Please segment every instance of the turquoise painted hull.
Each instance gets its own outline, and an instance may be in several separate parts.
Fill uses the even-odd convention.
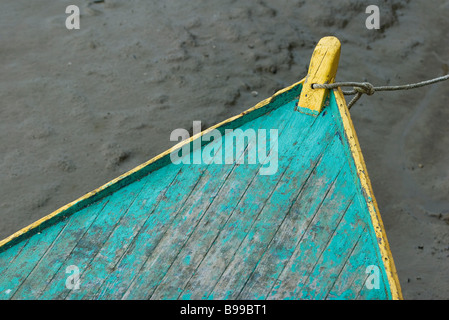
[[[302,87],[300,83],[274,98],[266,105],[217,128],[223,135],[221,139],[205,142],[191,153],[191,163],[207,151],[223,164],[173,164],[166,155],[62,210],[56,215],[0,246],[0,299],[391,299],[392,295],[386,271],[367,204],[333,93],[329,97],[330,102],[317,117],[293,111]],[[264,165],[254,159],[253,149],[258,146],[246,139],[244,151],[226,142],[225,129],[277,129],[278,143],[267,140],[269,153]],[[275,174],[261,174],[260,169],[276,161]],[[244,161],[228,163],[230,151]]]

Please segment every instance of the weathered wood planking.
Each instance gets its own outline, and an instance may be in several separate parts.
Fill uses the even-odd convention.
[[[331,92],[332,100],[330,107],[335,115],[337,123],[341,132],[344,132],[344,140],[347,144],[345,150],[348,154],[348,158],[354,162],[354,179],[359,188],[359,193],[363,195],[363,203],[365,204],[370,216],[370,224],[374,227],[367,230],[374,231],[374,245],[377,250],[378,257],[383,263],[386,274],[382,274],[383,278],[385,276],[388,282],[391,294],[393,299],[402,299],[402,294],[396,269],[385,231],[376,200],[374,196],[371,184],[358,140],[343,94],[342,90],[339,88]]]
[[[142,210],[141,205],[133,206],[128,212],[131,214],[130,221],[122,224],[117,227],[114,232],[91,263],[89,267],[82,276],[81,280],[87,284],[84,290],[74,291],[69,294],[68,299],[75,299],[92,298],[102,285],[108,273],[114,270],[116,266],[135,236],[133,233],[135,227],[142,223],[143,219],[138,217],[134,220],[132,216],[137,216],[147,213],[146,210]],[[196,168],[173,168],[177,171],[180,169],[180,173],[176,177],[173,183],[167,190],[165,194],[166,199],[157,203],[156,211],[151,214],[162,214],[163,212],[176,213],[184,202],[189,198],[190,192],[197,183],[198,179],[203,175],[204,168],[200,166]],[[171,226],[171,221],[167,221],[165,227]],[[143,197],[142,202],[146,201]],[[158,180],[154,183],[160,183]]]
[[[39,220],[20,230],[8,237],[0,241],[0,252],[4,251],[41,230],[73,214],[121,188],[130,184],[165,166],[171,162],[169,155],[187,144],[192,144],[197,139],[213,130],[219,130],[223,135],[225,130],[238,128],[247,123],[291,101],[300,94],[304,78],[302,80],[277,92],[272,96],[260,102],[253,107],[241,113],[215,125],[190,138],[183,141],[166,151],[109,182],[66,205]],[[200,142],[204,144],[207,142]]]
[[[222,228],[215,222],[221,222],[225,216],[221,213],[229,211],[233,205],[239,203],[238,199],[247,189],[251,187],[251,183],[258,177],[258,169],[260,165],[251,164],[255,154],[250,153],[247,161],[233,168],[232,172],[223,182],[220,192],[213,197],[212,201],[205,199],[211,209],[206,211],[207,216],[203,215],[200,222],[205,222],[194,229],[188,230],[182,238],[183,244],[183,251],[178,254],[175,261],[171,264],[169,270],[165,273],[164,278],[159,280],[158,285],[154,291],[149,297],[152,299],[174,299],[179,296],[182,285],[195,271],[195,262],[202,258],[201,253],[208,249],[211,241],[216,237],[216,232]],[[291,114],[283,113],[280,109],[273,111],[273,115],[281,119],[278,123],[279,127],[274,127],[279,130],[279,134],[283,136],[284,127],[291,122]],[[270,117],[263,117],[260,124],[253,123],[260,128],[273,128],[273,124],[269,122]],[[234,198],[229,198],[229,192],[232,190]],[[216,208],[217,205],[221,206],[221,210]],[[238,183],[239,189],[235,188]],[[187,240],[189,245],[186,246]]]
[[[332,192],[335,188],[336,176],[341,177],[340,172],[341,167],[337,166],[332,170],[327,172],[328,179],[315,180],[309,175],[296,198],[292,202],[288,203],[289,207],[284,218],[267,250],[255,269],[245,288],[240,294],[239,298],[254,299],[267,298],[271,290],[274,295],[282,282],[279,278],[288,266],[299,244],[304,240],[304,236],[311,226],[311,223],[318,211],[323,209],[323,198],[326,202],[329,194],[333,196]],[[327,168],[327,159],[320,154],[319,163],[314,167],[310,169],[313,175],[319,174],[322,170]],[[337,209],[337,203],[334,199],[333,203],[334,209]],[[319,221],[321,225],[315,226],[318,228],[323,228],[322,221]],[[345,205],[339,210],[345,210]],[[342,200],[350,201],[351,198]]]
[[[66,222],[61,222],[48,228],[39,233],[35,234],[33,237],[27,240],[22,240],[27,242],[22,250],[18,254],[13,252],[16,256],[11,263],[7,265],[7,269],[0,270],[2,275],[0,283],[0,299],[11,299],[11,298],[33,270],[36,265],[45,253],[52,245],[58,235],[64,227]],[[8,250],[7,253],[3,253],[0,259],[8,259]]]
[[[352,123],[340,90],[331,91],[327,106],[311,115],[294,111],[301,93],[301,81],[281,91],[240,115],[227,120],[176,146],[166,152],[0,242],[0,299],[399,299],[401,294],[391,254]],[[268,146],[268,157],[262,164],[256,161],[254,137],[246,141],[243,149],[226,144],[225,129],[241,129],[240,136],[248,129],[278,129],[278,140]],[[194,158],[204,150],[213,151],[215,159],[228,155],[220,164],[172,164],[168,156],[171,152],[195,141],[215,128],[223,135],[220,141],[200,142],[201,147],[188,156]],[[77,266],[80,271],[80,288],[76,290],[66,288],[68,266]],[[369,289],[367,266],[375,266],[379,271],[379,289]],[[271,175],[260,175],[259,170],[271,160],[277,160],[277,171]],[[229,161],[229,151],[244,162]]]
[[[203,281],[203,279],[210,279],[215,278],[218,270],[226,265],[225,260],[232,256],[233,251],[238,245],[238,239],[246,233],[237,231],[241,230],[244,231],[253,221],[252,217],[260,211],[268,200],[269,195],[278,182],[278,178],[285,169],[286,162],[281,160],[289,156],[285,149],[293,144],[298,137],[304,137],[298,132],[291,134],[292,128],[302,128],[300,130],[308,130],[310,125],[315,120],[311,117],[300,120],[294,117],[291,121],[297,124],[303,123],[303,126],[291,126],[292,122],[288,122],[288,127],[281,132],[280,137],[285,137],[287,143],[279,144],[279,158],[280,158],[278,171],[275,175],[269,176],[252,175],[252,179],[239,195],[240,197],[234,206],[229,206],[227,214],[227,219],[223,225],[218,226],[215,233],[214,241],[208,249],[207,255],[201,261],[189,286],[194,288],[199,284],[194,281]],[[184,297],[197,298],[188,287],[184,293]],[[246,166],[242,172],[243,176],[247,176],[248,172],[255,171]],[[218,201],[228,203],[226,193]],[[260,190],[255,194],[251,190]],[[216,245],[223,242],[224,246]],[[229,181],[230,186],[235,182]],[[200,295],[207,295],[203,291]],[[278,110],[285,114],[284,110]],[[203,274],[201,270],[206,270]],[[213,285],[212,280],[209,285]],[[242,179],[237,176],[236,179]]]
[[[103,199],[98,202],[96,206],[90,206],[79,213],[76,217],[72,216],[67,219],[68,221],[63,230],[62,229],[52,244],[41,258],[27,277],[21,284],[17,291],[13,294],[12,299],[20,298],[21,299],[37,299],[46,288],[47,283],[52,279],[47,276],[57,274],[66,258],[70,255],[72,251],[78,244],[81,238],[98,216],[102,214],[102,210],[107,199]]]
[[[185,242],[196,229],[195,227],[206,213],[224,212],[222,211],[215,211],[213,206],[211,209],[211,203],[218,204],[218,195],[222,193],[229,194],[231,188],[246,187],[247,185],[241,179],[239,184],[228,185],[224,185],[230,175],[239,177],[242,172],[241,169],[243,164],[234,168],[234,165],[208,165],[206,172],[207,177],[200,182],[200,186],[195,190],[173,224],[167,227],[169,228],[164,234],[162,239],[155,243],[151,250],[146,252],[151,253],[143,265],[136,266],[141,269],[139,276],[135,279],[130,287],[127,291],[126,296],[131,299],[140,297],[142,291],[147,293],[149,298],[167,271],[173,265],[172,261],[179,255],[179,251],[183,246]],[[267,117],[254,120],[255,124],[267,125]],[[244,155],[236,155],[240,158]],[[201,232],[206,231],[201,228]],[[228,202],[223,205],[229,205]],[[232,145],[231,148],[235,149]]]
[[[120,245],[117,251],[123,250],[124,245],[121,241],[127,234],[126,232],[118,233],[118,229],[122,230],[128,226],[133,229],[139,229],[139,223],[143,222],[139,219],[132,221],[134,212],[138,212],[142,220],[157,200],[158,194],[162,191],[165,186],[159,183],[160,179],[166,179],[168,184],[174,179],[178,172],[174,171],[169,176],[164,168],[155,172],[150,179],[143,179],[138,183],[122,188],[119,193],[111,199],[103,210],[104,214],[98,217],[81,239],[78,246],[73,250],[71,254],[65,262],[65,266],[74,265],[78,266],[80,270],[80,276],[85,277],[88,270],[95,269],[99,269],[101,265],[104,261],[97,263],[102,257],[107,257],[107,243],[113,241],[116,245]],[[61,299],[66,298],[72,291],[65,289],[65,280],[66,276],[61,271],[49,285],[41,298],[46,299],[53,297],[57,297]],[[154,192],[147,193],[139,188],[143,186],[150,189]],[[136,207],[141,210],[133,210]],[[120,234],[117,238],[113,236]]]

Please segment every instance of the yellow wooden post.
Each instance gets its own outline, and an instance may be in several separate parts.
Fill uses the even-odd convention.
[[[310,86],[315,83],[317,84],[334,83],[339,61],[341,44],[339,40],[335,37],[330,36],[322,38],[317,45],[311,58],[307,75],[299,99],[296,110],[306,114],[317,115],[321,112],[328,93],[328,89],[314,89]]]

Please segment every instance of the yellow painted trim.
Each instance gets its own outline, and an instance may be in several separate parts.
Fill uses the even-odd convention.
[[[74,205],[91,197],[108,188],[129,176],[137,172],[147,166],[161,159],[186,144],[188,144],[215,129],[232,122],[250,113],[267,105],[277,96],[287,91],[300,84],[303,84],[305,79],[302,80],[276,92],[274,95],[260,102],[253,107],[237,115],[227,119],[185,140],[180,142],[171,148],[129,171],[112,180],[100,187],[82,196],[76,200],[54,211],[48,215],[21,229],[10,236],[0,241],[0,248],[22,235],[37,228],[45,222],[64,212]]]
[[[357,172],[364,192],[375,233],[378,243],[388,279],[393,300],[403,300],[402,293],[396,269],[382,220],[372,188],[358,139],[343,94],[340,88],[334,90],[335,97],[342,121],[345,133],[348,140],[351,151],[356,167]]]
[[[341,42],[335,37],[323,37],[318,43],[312,55],[309,66],[308,72],[300,96],[297,106],[297,110],[307,114],[318,115],[321,111],[328,93],[328,89],[314,89],[310,86],[313,84],[322,84],[333,83],[335,80],[336,74],[338,67],[341,49]]]
[[[334,91],[338,107],[342,120],[345,131],[355,163],[356,167],[366,198],[375,233],[379,241],[379,247],[387,274],[390,287],[393,299],[403,299],[402,294],[395,266],[375,197],[374,196],[364,160],[351,118],[344,98],[341,89],[335,89]],[[173,151],[197,139],[213,130],[236,120],[249,113],[268,105],[275,97],[287,91],[300,84],[305,85],[306,78],[277,92],[272,96],[260,102],[253,107],[237,115],[223,121],[177,144],[171,148],[129,171],[112,180],[100,187],[86,194],[74,201],[54,211],[48,215],[25,227],[6,238],[0,241],[0,248],[22,235],[37,228],[45,222],[62,213],[74,205],[91,197],[119,182],[120,181],[168,155]]]

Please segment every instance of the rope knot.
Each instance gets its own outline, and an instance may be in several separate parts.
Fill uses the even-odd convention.
[[[342,82],[326,84],[313,84],[311,85],[313,89],[327,89],[331,90],[340,87],[353,87],[353,89],[348,91],[342,91],[343,94],[348,95],[355,95],[353,99],[347,104],[349,110],[351,107],[363,94],[372,95],[377,91],[385,91],[406,90],[420,87],[449,79],[449,74],[443,76],[421,82],[397,86],[383,86],[375,87],[368,82]]]
[[[353,87],[354,91],[360,94],[363,94],[372,95],[375,93],[375,89],[373,85],[367,82],[363,82],[358,85]]]

